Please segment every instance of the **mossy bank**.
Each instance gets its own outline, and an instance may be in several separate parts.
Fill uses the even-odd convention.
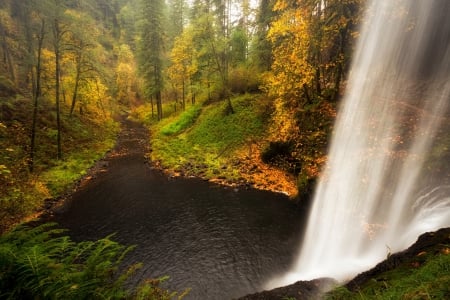
[[[154,164],[164,170],[171,176],[200,177],[207,180],[236,187],[250,187],[284,193],[293,196],[297,193],[295,176],[275,166],[262,162],[261,153],[269,143],[269,131],[271,112],[271,100],[259,94],[244,94],[231,98],[234,113],[227,112],[227,103],[223,101],[209,103],[205,102],[189,106],[185,111],[176,113],[172,111],[169,116],[158,122],[151,122],[150,107],[142,107],[134,112],[133,116],[150,125],[151,131],[151,151],[149,155]]]

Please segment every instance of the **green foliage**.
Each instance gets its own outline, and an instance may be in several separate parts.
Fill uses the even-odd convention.
[[[230,70],[229,79],[229,86],[232,93],[238,93],[242,94],[248,92],[259,92],[259,87],[261,84],[261,77],[255,68],[251,68],[244,66],[239,66]]]
[[[220,151],[227,147],[236,147],[248,138],[260,136],[263,131],[263,125],[262,120],[258,115],[256,99],[250,95],[245,95],[234,98],[232,102],[235,114],[225,114],[226,103],[221,103],[217,105],[213,105],[205,109],[206,113],[202,116],[198,126],[190,133],[190,140],[195,144],[204,145]]]
[[[199,165],[204,166],[198,170],[207,170],[203,176],[214,177],[215,173],[225,165],[229,164],[229,160],[233,157],[233,152],[250,140],[257,139],[263,135],[265,128],[265,122],[264,115],[261,109],[262,104],[257,101],[261,101],[256,95],[242,95],[231,100],[235,113],[231,114],[224,113],[226,106],[224,102],[210,104],[203,107],[195,123],[191,123],[191,127],[175,125],[180,123],[187,124],[181,119],[190,118],[190,113],[167,119],[153,127],[152,150],[152,159],[163,162],[164,166],[176,169],[188,165],[191,172],[196,173]],[[237,171],[229,169],[222,173],[231,179],[237,176]],[[181,128],[172,130],[173,135],[167,135],[169,128]],[[193,110],[199,109],[194,106]]]
[[[64,231],[55,227],[55,224],[46,224],[33,228],[21,226],[0,237],[0,298],[15,299],[171,299],[177,293],[170,293],[157,286],[164,278],[146,282],[142,284],[135,290],[127,289],[126,283],[140,266],[139,264],[129,267],[122,273],[121,264],[125,256],[131,251],[133,247],[126,247],[113,241],[110,236],[100,240],[76,243],[66,236],[62,235]]]
[[[336,300],[343,299],[438,299],[449,299],[450,295],[450,262],[449,245],[441,245],[443,249],[441,252],[433,253],[423,253],[419,256],[426,256],[423,263],[418,267],[414,263],[401,266],[395,269],[381,274],[367,282],[358,292],[352,292],[344,287],[340,287],[327,294],[326,299],[332,299]]]
[[[30,106],[26,105],[25,100],[17,95],[17,99],[5,99],[0,127],[0,233],[12,224],[32,213],[42,206],[44,199],[57,196],[67,190],[73,183],[84,175],[87,169],[107,151],[113,147],[118,126],[107,117],[95,115],[96,119],[88,113],[82,116],[76,115],[69,117],[65,116],[62,123],[65,159],[59,161],[55,159],[56,148],[55,143],[54,115],[48,102],[42,99],[42,107],[49,110],[46,114],[40,113],[38,121],[41,129],[37,130],[37,139],[34,172],[30,174],[29,167],[29,154],[26,147],[30,142],[29,131],[26,121],[30,113]]]
[[[161,133],[165,135],[172,135],[177,134],[188,128],[193,125],[196,120],[200,114],[201,112],[201,106],[199,105],[194,105],[182,113],[178,117],[176,121],[168,124],[165,126],[161,128]]]

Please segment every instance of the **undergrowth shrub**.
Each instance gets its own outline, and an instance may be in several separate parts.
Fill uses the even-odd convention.
[[[294,141],[273,141],[265,148],[261,155],[261,159],[266,163],[274,165],[291,173],[295,175],[299,174],[301,170],[301,163],[299,159],[295,158],[292,154],[294,151]]]
[[[134,248],[124,246],[111,240],[111,236],[96,241],[74,242],[67,236],[63,236],[64,230],[56,228],[54,223],[49,223],[33,228],[21,226],[0,237],[0,299],[171,299],[177,294],[168,292],[157,285],[166,278],[163,278],[144,282],[134,289],[127,288],[127,282],[138,268],[140,264],[133,265],[121,273],[120,269],[123,258]],[[182,298],[182,294],[177,298]]]

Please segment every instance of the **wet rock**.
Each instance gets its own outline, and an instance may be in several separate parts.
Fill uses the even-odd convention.
[[[239,300],[264,300],[287,299],[305,300],[320,299],[323,292],[328,290],[337,284],[336,280],[329,278],[322,278],[309,281],[299,281],[293,284],[271,290],[248,295],[238,299]]]
[[[351,291],[356,291],[368,281],[380,274],[395,268],[406,262],[416,263],[412,260],[419,260],[420,256],[419,254],[434,248],[437,245],[443,245],[450,244],[450,228],[444,228],[434,232],[423,233],[414,244],[406,250],[390,255],[385,261],[381,262],[371,269],[360,274],[345,285]]]

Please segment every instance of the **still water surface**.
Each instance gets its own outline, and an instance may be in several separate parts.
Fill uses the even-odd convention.
[[[287,271],[297,253],[305,213],[288,200],[285,195],[261,191],[229,188],[212,184],[199,179],[169,178],[157,170],[153,170],[145,163],[138,144],[141,140],[135,137],[139,128],[129,128],[117,152],[126,154],[111,156],[108,160],[107,172],[103,173],[73,194],[72,199],[65,209],[53,217],[61,226],[70,230],[70,235],[76,240],[94,240],[115,233],[114,239],[124,244],[138,246],[128,256],[126,263],[143,262],[143,267],[138,273],[136,279],[140,280],[168,275],[170,279],[162,286],[172,290],[182,291],[187,288],[193,289],[185,299],[232,299],[262,290],[266,281]]]

